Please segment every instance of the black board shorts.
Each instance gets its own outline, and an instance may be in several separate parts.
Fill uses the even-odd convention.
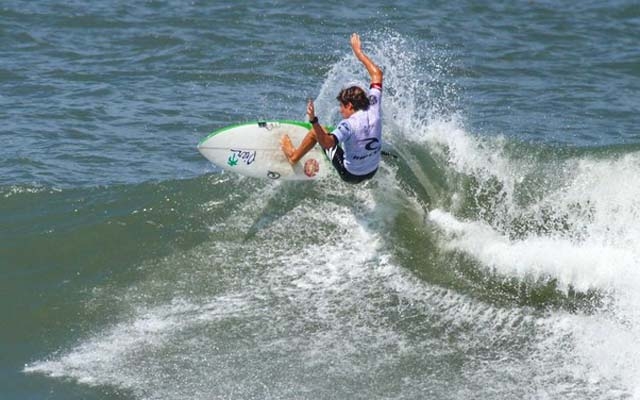
[[[363,175],[355,175],[349,172],[344,165],[344,151],[338,144],[333,147],[328,149],[324,149],[325,153],[329,160],[331,160],[333,166],[336,170],[343,181],[353,184],[357,184],[372,178],[377,172],[377,168],[371,172],[367,174]]]

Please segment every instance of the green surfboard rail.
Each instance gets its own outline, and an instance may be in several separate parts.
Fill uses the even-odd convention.
[[[221,128],[211,133],[204,138],[199,142],[198,146],[202,145],[205,141],[214,136],[221,133],[238,127],[263,123],[283,123],[292,125],[296,125],[302,127],[306,129],[311,129],[311,124],[307,122],[292,120],[267,120],[265,121],[253,121],[235,124]],[[325,127],[330,131],[334,130],[332,126]]]

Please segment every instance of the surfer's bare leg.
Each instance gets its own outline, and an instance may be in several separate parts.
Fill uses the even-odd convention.
[[[284,153],[288,160],[292,165],[296,164],[299,160],[315,146],[317,142],[314,131],[310,130],[304,138],[298,148],[294,147],[289,136],[285,134],[282,137],[280,141],[281,147]]]

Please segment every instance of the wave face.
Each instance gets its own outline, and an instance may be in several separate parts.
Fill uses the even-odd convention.
[[[313,91],[320,120],[336,123],[335,95],[346,82],[366,83],[366,75],[349,52],[277,60],[268,70],[255,67],[234,48],[253,48],[252,57],[268,57],[289,43],[294,19],[309,27],[315,21],[294,2],[281,13],[243,2],[186,8],[170,13],[163,1],[105,11],[90,9],[85,17],[56,17],[57,26],[110,29],[117,21],[124,46],[102,62],[94,60],[86,66],[94,74],[112,71],[110,83],[90,96],[112,99],[104,109],[87,108],[82,79],[96,85],[95,76],[50,76],[52,87],[68,79],[79,85],[72,98],[53,90],[65,113],[78,112],[75,131],[64,117],[49,122],[62,138],[60,147],[32,148],[0,163],[0,217],[1,303],[9,326],[0,333],[3,342],[16,344],[6,352],[7,394],[11,400],[28,396],[71,399],[360,398],[617,399],[640,398],[640,192],[640,147],[613,129],[599,137],[600,128],[617,122],[601,116],[620,111],[620,129],[632,123],[614,101],[606,113],[585,99],[557,96],[533,102],[530,89],[543,92],[557,53],[575,43],[560,34],[564,12],[528,3],[531,12],[462,3],[462,7],[478,19],[444,38],[452,44],[477,39],[464,66],[457,51],[424,39],[422,20],[430,16],[414,4],[411,12],[380,6],[389,27],[367,32],[367,51],[385,69],[383,135],[392,157],[386,157],[375,179],[357,186],[343,184],[335,175],[316,183],[270,182],[239,177],[208,166],[194,148],[213,120],[220,125],[256,117],[242,114],[249,90],[259,112],[300,120],[306,94],[296,89],[306,76],[324,76]],[[521,65],[518,50],[503,49],[489,34],[494,29],[516,44],[523,34],[511,25],[499,28],[509,21],[530,21],[526,28],[541,36],[528,46],[538,64]],[[202,30],[213,43],[228,43],[214,63],[222,76],[193,61],[209,54],[194,44],[193,34]],[[575,125],[561,131],[562,113],[577,109],[597,114],[596,124],[574,137]],[[177,101],[192,95],[195,103],[179,125],[168,101],[170,82],[177,82]],[[46,43],[44,33],[31,32],[24,45],[38,50],[43,62],[63,55]],[[148,69],[162,60],[171,68],[154,70],[156,79],[138,81],[123,76],[126,64],[142,78],[141,66],[127,61],[132,54]],[[613,88],[633,69],[622,52],[603,77]],[[23,19],[31,25],[49,11],[30,4],[30,10],[1,10],[8,20]],[[82,136],[80,126],[95,123],[103,111],[111,134]],[[132,23],[149,19],[173,28],[145,36]],[[257,8],[262,19],[247,24],[248,38],[232,33]],[[226,30],[209,32],[206,15],[230,23]],[[208,81],[227,102],[205,103]],[[600,7],[582,5],[581,19],[602,15]],[[346,8],[321,15],[358,20]],[[583,41],[585,21],[577,19],[573,41]],[[42,139],[32,125],[21,132],[36,144]],[[131,137],[151,155],[126,151]],[[620,15],[606,14],[626,21],[634,6],[620,6]],[[149,127],[136,120],[150,112],[159,117]],[[434,12],[441,17],[459,15],[442,4]],[[600,46],[607,32],[595,28],[593,46]],[[542,71],[524,81],[516,84],[526,68]],[[134,132],[168,133],[157,141]],[[600,93],[605,87],[596,82],[583,93]],[[557,90],[571,93],[577,83],[571,80]],[[117,87],[133,97],[119,104]],[[72,41],[67,58],[82,47]],[[484,59],[484,67],[472,64],[475,56]],[[76,156],[65,158],[71,142]],[[88,144],[102,142],[101,152]],[[222,55],[239,60],[233,66]],[[175,131],[190,132],[186,140]]]

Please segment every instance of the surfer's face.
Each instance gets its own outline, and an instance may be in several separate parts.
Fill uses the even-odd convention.
[[[340,105],[340,112],[341,114],[345,119],[351,116],[355,111],[352,104],[350,102],[346,104],[346,105],[339,101]]]

